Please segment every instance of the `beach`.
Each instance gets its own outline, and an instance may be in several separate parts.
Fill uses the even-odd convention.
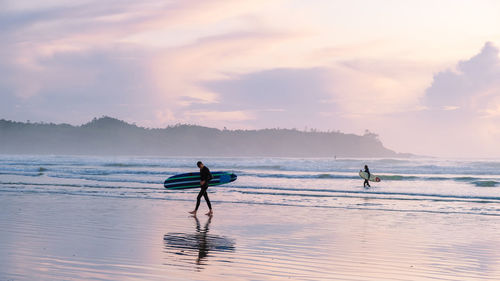
[[[63,175],[62,170],[95,173],[87,164],[109,171],[101,176],[111,179],[128,179],[135,160],[100,158],[99,164],[87,158],[58,159],[39,157],[46,164],[23,157],[3,158],[0,192],[0,280],[303,280],[498,280],[500,276],[500,240],[498,202],[494,195],[495,187],[489,187],[467,197],[463,194],[440,194],[431,193],[391,192],[391,185],[364,192],[358,179],[356,186],[346,186],[352,179],[330,179],[333,193],[319,192],[322,180],[300,179],[314,191],[303,187],[296,191],[282,189],[287,185],[292,189],[295,178],[276,178],[261,183],[276,188],[267,191],[270,195],[249,193],[260,189],[248,184],[253,179],[242,176],[231,186],[209,188],[215,214],[211,219],[204,215],[207,209],[203,200],[197,219],[187,214],[194,206],[197,190],[171,193],[158,184],[146,183],[155,179],[135,177],[133,181],[106,182]],[[181,166],[178,159],[149,160],[148,163],[165,161],[176,167]],[[223,167],[224,160],[212,159],[213,166]],[[444,189],[442,182],[430,182],[438,186],[434,190]],[[250,168],[240,168],[239,174],[249,173]],[[86,162],[83,168],[76,168],[75,162]],[[479,188],[471,184],[472,191]],[[152,172],[157,168],[143,169]],[[29,173],[42,173],[36,176]]]
[[[214,202],[215,214],[211,220],[206,216],[198,214],[199,228],[195,219],[187,214],[194,202],[183,202],[139,199],[101,198],[91,196],[2,194],[0,198],[2,208],[0,232],[0,270],[3,280],[217,280],[224,278],[234,280],[431,280],[497,280],[500,275],[500,245],[499,218],[495,216],[459,215],[335,209],[305,209],[300,207],[255,205]]]

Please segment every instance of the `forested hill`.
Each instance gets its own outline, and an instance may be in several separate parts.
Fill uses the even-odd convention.
[[[176,156],[270,156],[303,157],[404,157],[408,154],[399,154],[384,147],[375,134],[369,133],[362,136],[337,132],[307,132],[290,129],[236,130],[222,130],[193,125],[178,125],[160,129],[152,129],[140,127],[120,120],[108,117],[102,117],[80,126],[74,126],[66,124],[29,123],[0,120],[0,154],[20,154],[127,155]]]

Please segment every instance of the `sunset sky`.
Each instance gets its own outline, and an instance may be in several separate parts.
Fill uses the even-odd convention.
[[[423,0],[415,1],[396,0],[310,1],[261,0],[140,1],[0,0],[0,118],[22,121],[81,124],[103,114],[150,127],[162,127],[179,123],[192,123],[211,127],[236,129],[285,128],[333,130],[361,134],[367,129],[378,134],[387,147],[400,152],[453,157],[500,157],[500,1]]]

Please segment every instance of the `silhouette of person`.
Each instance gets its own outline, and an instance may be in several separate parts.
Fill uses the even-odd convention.
[[[365,165],[364,168],[364,172],[368,173],[367,174],[367,179],[365,179],[363,184],[365,188],[366,187],[370,187],[369,180],[371,175],[369,169],[367,165]]]
[[[194,217],[196,221],[196,238],[198,245],[198,257],[196,263],[199,265],[202,261],[208,254],[210,247],[209,242],[207,238],[208,233],[210,224],[211,222],[212,216],[210,216],[205,224],[204,228],[202,229],[198,218],[195,215]]]
[[[197,201],[195,209],[189,213],[195,216],[199,207],[201,199],[201,197],[204,197],[209,209],[209,212],[205,214],[212,217],[213,213],[213,212],[211,204],[209,199],[208,196],[207,190],[209,185],[209,182],[213,177],[209,169],[200,161],[199,162],[198,160],[197,165],[200,169],[200,185],[201,189],[197,197]]]
[[[165,234],[164,237],[165,248],[167,252],[172,252],[178,255],[193,257],[196,257],[195,264],[199,266],[203,266],[205,261],[209,254],[209,252],[231,252],[235,249],[233,241],[227,237],[209,234],[210,225],[213,217],[209,216],[203,227],[197,216],[191,216],[194,218],[196,227],[194,233],[181,233],[173,232]]]

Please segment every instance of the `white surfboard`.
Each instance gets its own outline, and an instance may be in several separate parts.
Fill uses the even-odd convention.
[[[360,170],[359,175],[361,178],[366,179],[367,179],[370,181],[375,182],[380,182],[381,180],[380,178],[372,174],[370,174],[370,178],[368,179],[368,173],[365,172]]]

